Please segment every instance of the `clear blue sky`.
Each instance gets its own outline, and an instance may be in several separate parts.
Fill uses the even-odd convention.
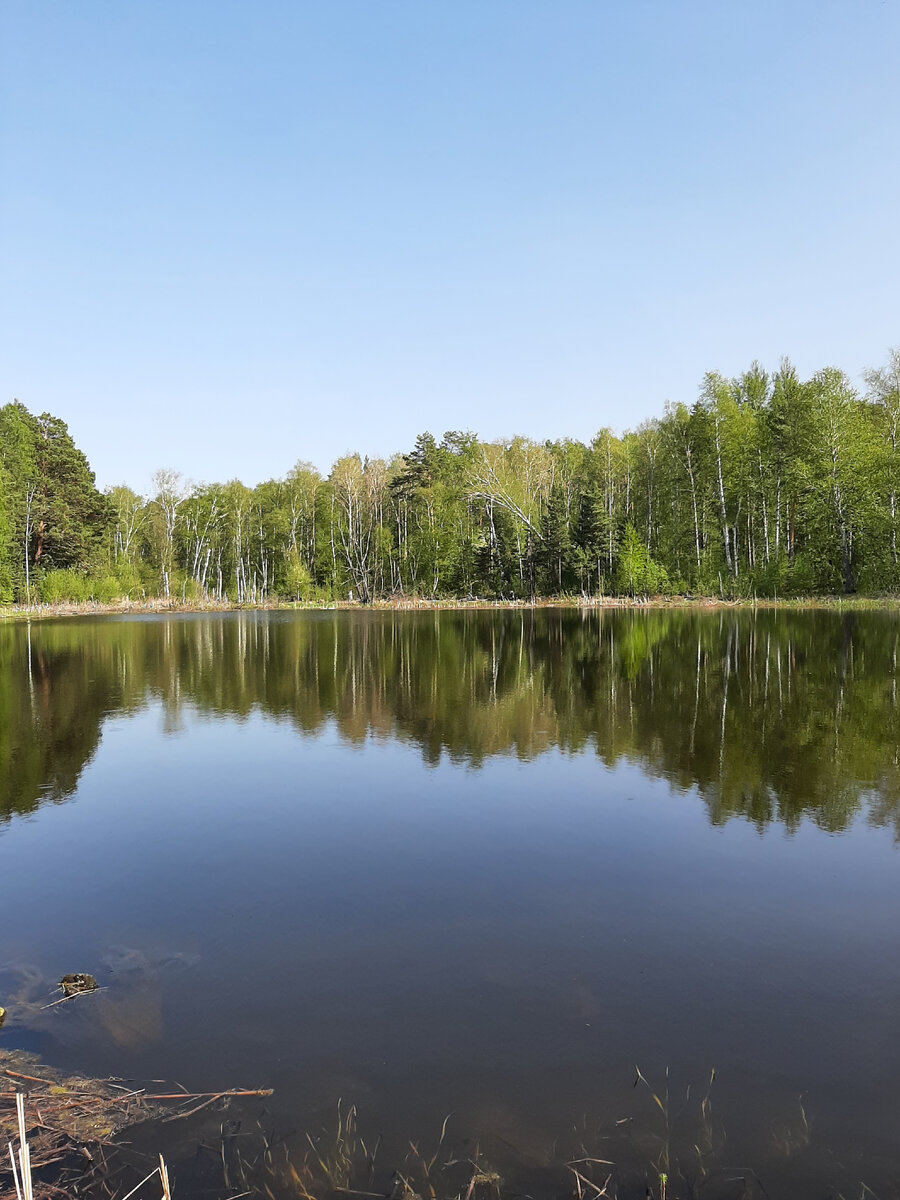
[[[736,373],[756,357],[772,367],[787,353],[804,373],[835,363],[858,377],[900,339],[900,0],[587,0],[106,0],[5,0],[0,11],[0,397],[63,416],[105,486],[123,480],[144,491],[155,466],[170,466],[197,480],[280,477],[299,458],[323,469],[348,449],[378,455],[409,449],[420,430],[472,429],[482,436],[589,437],[603,424],[625,429],[661,412],[666,399],[692,401],[705,369]]]

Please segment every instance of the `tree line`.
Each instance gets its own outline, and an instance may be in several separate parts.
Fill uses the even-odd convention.
[[[0,408],[0,601],[25,603],[155,597],[254,604],[279,600],[379,599],[388,597],[529,599],[544,596],[683,594],[766,597],[810,593],[897,591],[900,586],[897,527],[900,480],[900,350],[893,350],[884,367],[867,371],[862,391],[838,368],[826,368],[803,380],[787,359],[771,374],[756,363],[734,379],[708,372],[692,405],[678,403],[620,436],[605,427],[588,444],[568,439],[540,442],[521,437],[487,443],[469,432],[421,433],[412,449],[386,460],[350,454],[337,459],[327,477],[302,460],[285,476],[249,488],[239,481],[190,485],[172,470],[157,471],[151,496],[142,496],[124,484],[99,493],[88,463],[59,417],[32,414],[17,401]]]

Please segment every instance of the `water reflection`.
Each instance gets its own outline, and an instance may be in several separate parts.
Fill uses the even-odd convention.
[[[900,1081],[895,1025],[900,984],[896,852],[889,837],[860,823],[839,839],[813,829],[842,830],[858,815],[898,828],[896,622],[889,614],[539,611],[402,614],[359,612],[80,620],[0,627],[0,785],[5,818],[47,805],[39,820],[9,822],[0,839],[2,881],[13,898],[0,963],[0,997],[11,1014],[3,1031],[64,1069],[178,1079],[196,1090],[245,1083],[272,1086],[282,1128],[319,1128],[340,1096],[358,1102],[370,1129],[386,1131],[385,1164],[401,1162],[407,1137],[436,1133],[452,1110],[454,1135],[548,1157],[559,1135],[569,1158],[583,1153],[565,1132],[584,1140],[588,1154],[627,1162],[629,1151],[575,1122],[631,1119],[645,1133],[653,1098],[631,1086],[635,1061],[657,1086],[702,1088],[715,1064],[717,1112],[728,1132],[727,1161],[763,1166],[769,1195],[819,1197],[842,1161],[857,1195],[863,1177],[884,1197],[897,1160],[894,1100]],[[106,990],[82,1006],[43,1007],[63,972],[91,971]],[[768,1186],[800,1167],[792,1129],[801,1092],[812,1124],[810,1184]],[[634,1143],[635,1162],[656,1158],[659,1144]],[[77,789],[79,803],[49,810]],[[525,1171],[519,1191],[538,1194]]]
[[[194,617],[77,620],[0,627],[0,817],[34,811],[42,802],[66,799],[98,747],[105,718],[161,702],[167,732],[177,735],[186,709],[241,718],[257,710],[313,735],[332,721],[345,741],[358,744],[371,736],[414,743],[430,765],[445,756],[474,768],[500,753],[532,759],[553,746],[574,754],[590,748],[609,766],[625,758],[680,789],[698,788],[714,824],[740,814],[761,828],[776,820],[792,830],[805,815],[827,830],[843,830],[864,803],[870,821],[900,825],[898,817],[897,621],[887,614],[539,610],[516,612],[237,614]]]

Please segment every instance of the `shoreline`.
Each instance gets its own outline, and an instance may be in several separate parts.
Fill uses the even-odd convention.
[[[375,600],[368,604],[357,601],[276,601],[254,604],[213,601],[185,602],[158,598],[136,601],[126,600],[110,603],[89,601],[27,606],[17,605],[0,608],[0,621],[38,621],[80,616],[110,616],[135,614],[174,615],[239,612],[293,612],[362,611],[418,612],[429,611],[521,611],[542,609],[589,610],[605,609],[648,610],[698,610],[703,611],[760,609],[794,611],[900,611],[899,595],[813,595],[784,598],[749,598],[731,599],[699,596],[595,597],[549,597],[532,600],[450,599],[432,599],[405,597]]]

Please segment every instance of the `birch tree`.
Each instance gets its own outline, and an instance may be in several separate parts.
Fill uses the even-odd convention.
[[[164,596],[169,599],[171,592],[171,578],[175,563],[176,546],[175,542],[178,511],[187,498],[188,491],[183,482],[180,473],[172,469],[160,468],[153,474],[152,481],[154,487],[153,508],[156,518],[159,564]]]
[[[888,361],[884,367],[866,371],[864,377],[868,387],[868,400],[879,410],[881,417],[880,425],[883,451],[881,456],[886,487],[889,518],[890,573],[891,583],[895,585],[898,581],[898,570],[897,501],[900,488],[900,347],[889,350]]]

